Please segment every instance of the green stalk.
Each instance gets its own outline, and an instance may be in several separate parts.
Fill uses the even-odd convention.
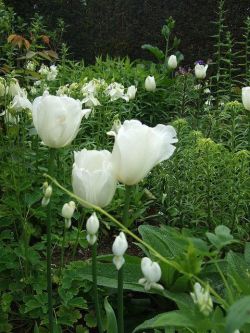
[[[97,241],[93,244],[92,249],[92,270],[93,286],[94,296],[96,315],[98,328],[98,332],[101,333],[105,332],[103,331],[101,318],[99,300],[98,294],[97,275]]]
[[[124,333],[124,316],[123,311],[124,313],[123,298],[123,288],[124,274],[123,267],[121,267],[118,271],[118,289],[117,293],[118,309],[118,333]],[[132,186],[125,186],[125,198],[123,216],[123,223],[125,227],[128,227],[129,223],[129,205],[131,196],[131,192]]]
[[[75,257],[79,241],[81,230],[82,232],[83,222],[84,224],[85,215],[86,215],[84,211],[82,218],[80,222],[78,220],[78,229],[76,241],[74,245],[74,247],[72,253],[72,260],[75,260]]]
[[[50,201],[47,207],[47,282],[48,302],[48,309],[49,329],[49,333],[53,333],[53,315],[52,294],[52,282],[51,261],[51,228],[52,218],[51,203]],[[49,157],[48,168],[49,174],[52,174],[54,157],[55,157],[55,150],[51,148],[49,148]]]
[[[61,259],[60,274],[61,274],[64,264],[64,259],[65,247],[66,233],[67,229],[65,224],[64,222],[63,238],[61,252]]]

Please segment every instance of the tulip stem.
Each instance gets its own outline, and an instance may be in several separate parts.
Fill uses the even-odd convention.
[[[64,265],[64,259],[65,249],[66,233],[67,229],[65,224],[64,223],[63,238],[62,242],[61,255],[61,261],[60,274],[60,276]]]
[[[121,267],[118,271],[118,290],[117,294],[118,308],[118,333],[124,333],[124,326],[123,305],[123,282],[124,276],[123,271],[123,267]]]
[[[93,287],[94,295],[95,307],[97,322],[98,327],[98,331],[99,333],[103,333],[102,323],[101,319],[100,308],[98,293],[97,276],[97,240],[92,246],[92,269]]]
[[[52,282],[51,261],[51,224],[52,218],[51,203],[50,201],[47,207],[47,283],[48,303],[48,309],[49,329],[49,333],[53,333],[53,316],[52,295]],[[48,166],[49,174],[53,174],[52,169],[53,171],[53,165],[55,154],[55,149],[51,148],[49,148],[49,157]]]
[[[125,197],[124,202],[123,219],[123,223],[125,227],[129,227],[131,223],[130,224],[129,217],[129,207],[131,196],[132,186],[125,185]]]

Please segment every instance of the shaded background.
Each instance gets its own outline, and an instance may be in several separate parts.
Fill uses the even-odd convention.
[[[213,41],[211,37],[215,32],[214,25],[210,22],[215,20],[218,4],[218,0],[90,0],[86,0],[86,6],[83,0],[34,0],[5,0],[6,4],[12,6],[18,14],[28,20],[37,12],[44,17],[49,28],[53,28],[57,18],[63,18],[67,26],[64,38],[70,48],[71,57],[78,60],[83,58],[88,63],[93,63],[98,55],[124,56],[128,55],[133,59],[139,58],[152,59],[148,52],[140,48],[142,44],[149,43],[164,48],[164,41],[161,35],[161,28],[167,17],[172,16],[176,21],[175,34],[181,39],[180,50],[185,56],[185,63],[192,64],[195,60],[212,58],[213,52]],[[226,16],[229,29],[237,40],[241,40],[243,22],[247,15],[250,15],[250,0],[225,0],[225,7],[228,11]]]

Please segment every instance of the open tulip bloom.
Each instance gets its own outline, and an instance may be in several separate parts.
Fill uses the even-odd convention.
[[[117,129],[117,134],[114,130],[108,133],[115,136],[115,141],[112,154],[112,161],[116,176],[119,181],[127,185],[132,185],[136,184],[144,178],[155,165],[171,157],[175,149],[174,143],[178,141],[176,137],[176,131],[172,126],[159,124],[153,128],[143,125],[139,120],[126,120],[121,127]]]
[[[32,112],[33,122],[38,134],[46,146],[53,148],[60,148],[69,145],[77,135],[80,125],[83,116],[87,117],[91,111],[90,109],[82,110],[82,105],[80,101],[66,96],[57,96],[49,95],[47,91],[43,96],[38,97],[33,101]]]
[[[72,175],[72,184],[74,193],[83,199],[91,203],[100,207],[104,207],[108,205],[111,201],[115,193],[117,185],[117,180],[114,173],[113,166],[111,162],[111,153],[106,150],[99,151],[95,150],[88,150],[84,149],[79,152],[74,152],[74,161]]]

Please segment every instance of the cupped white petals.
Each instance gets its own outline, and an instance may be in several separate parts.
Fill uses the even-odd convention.
[[[245,109],[249,111],[250,111],[250,87],[243,87],[242,90],[242,101]]]
[[[157,262],[153,262],[150,258],[146,257],[144,257],[141,261],[141,268],[144,278],[140,279],[139,282],[140,284],[144,285],[145,290],[149,290],[152,288],[158,289],[160,290],[164,289],[164,287],[157,283],[160,281],[161,275],[161,269],[158,263]]]
[[[205,79],[207,70],[208,69],[208,65],[204,65],[197,63],[195,66],[195,75],[197,79]]]
[[[33,122],[38,134],[44,143],[46,145],[53,148],[59,148],[70,144],[77,135],[80,125],[83,116],[87,116],[91,110],[87,109],[82,111],[82,105],[80,101],[66,96],[57,96],[49,95],[47,91],[43,96],[38,97],[33,101],[32,112]]]
[[[117,134],[114,133],[115,137],[115,141],[112,154],[112,160],[117,178],[119,181],[127,185],[134,185],[144,178],[153,167],[159,163],[169,158],[173,153],[176,147],[172,145],[177,142],[176,133],[175,129],[171,126],[166,126],[160,124],[153,128],[143,125],[139,120],[127,120],[120,127]]]
[[[177,68],[178,63],[177,61],[177,57],[175,55],[171,55],[168,60],[168,66],[170,69],[174,69]]]
[[[16,95],[13,99],[11,106],[14,109],[18,111],[22,110],[23,109],[27,109],[32,110],[32,104],[28,99],[27,97],[24,97],[20,95]]]
[[[156,89],[156,82],[154,76],[148,76],[145,81],[145,89],[150,92],[154,92]]]
[[[128,243],[125,235],[123,232],[119,232],[121,233],[116,237],[114,242],[112,246],[112,251],[114,255],[113,260],[113,262],[117,269],[118,270],[122,267],[125,262],[124,255],[128,247]]]
[[[131,100],[135,99],[136,93],[137,92],[137,88],[133,85],[132,85],[128,87],[127,92],[128,99]]]
[[[23,92],[24,92],[22,88],[21,88],[17,79],[13,78],[14,79],[11,79],[9,86],[7,90],[8,90],[8,94],[13,97],[15,97],[17,95],[23,96]]]
[[[111,201],[115,193],[117,182],[114,171],[113,166],[111,162],[111,153],[106,150],[99,151],[95,150],[88,150],[84,149],[79,152],[74,152],[74,163],[72,173],[72,184],[74,193],[86,201],[98,206],[103,207],[107,206]]]
[[[90,245],[94,245],[94,244],[97,240],[97,235],[99,228],[100,224],[95,212],[88,218],[86,225],[87,235],[87,240]]]
[[[66,219],[71,219],[74,213],[76,206],[74,201],[70,201],[69,203],[65,203],[62,208],[62,212],[61,212],[63,217]]]

